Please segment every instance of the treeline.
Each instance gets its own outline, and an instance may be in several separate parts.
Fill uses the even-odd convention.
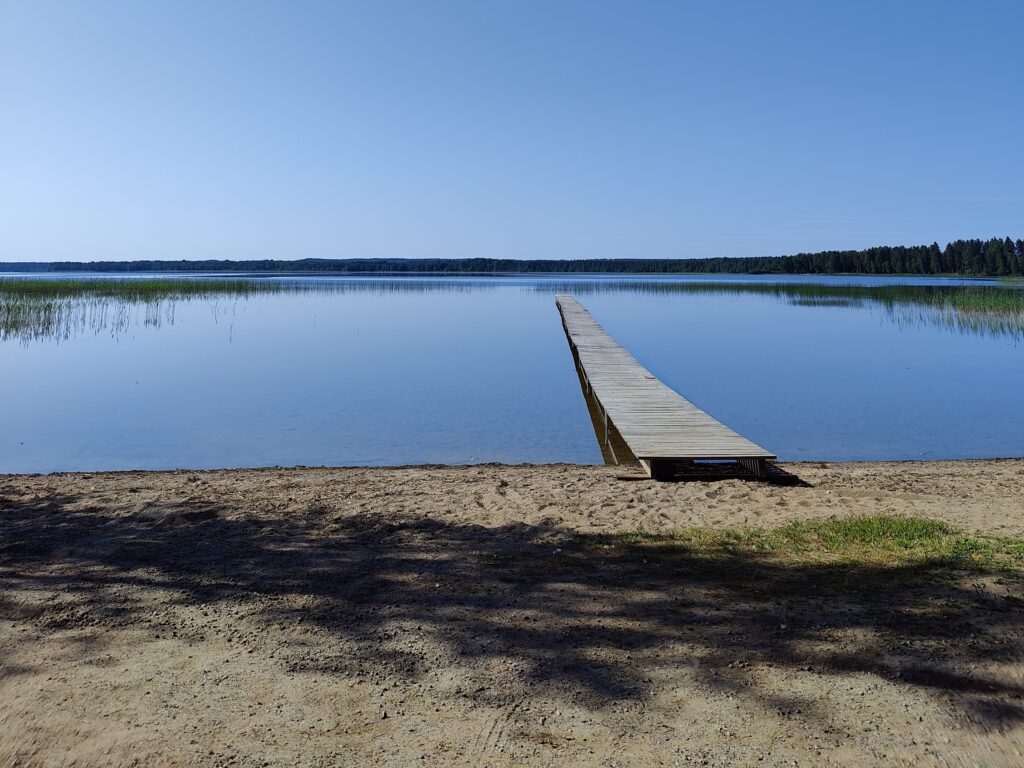
[[[954,241],[942,248],[936,243],[926,246],[886,246],[857,251],[830,251],[765,259],[776,266],[765,271],[789,273],[835,274],[842,273],[931,275],[952,274],[979,276],[1024,276],[1024,240],[1007,238],[975,239]],[[755,259],[746,261],[763,261]]]
[[[778,274],[886,274],[998,276],[1024,276],[1024,240],[1005,238],[958,240],[941,247],[936,243],[918,246],[881,246],[858,251],[833,251],[785,256],[766,257],[677,259],[591,259],[569,260],[455,259],[326,259],[232,261],[224,260],[52,262],[0,263],[0,271],[55,272],[289,272],[480,274],[514,273],[717,273]]]

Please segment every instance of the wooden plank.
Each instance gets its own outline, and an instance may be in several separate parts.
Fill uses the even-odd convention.
[[[567,338],[579,361],[589,393],[596,401],[606,420],[610,421],[648,473],[654,476],[665,460],[738,460],[761,477],[766,471],[766,460],[777,458],[773,454],[732,430],[690,402],[652,375],[621,345],[608,335],[583,306],[571,296],[559,295],[556,299]]]

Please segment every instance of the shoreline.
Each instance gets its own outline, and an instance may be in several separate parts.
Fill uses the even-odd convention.
[[[83,469],[57,470],[46,472],[0,472],[0,478],[39,477],[89,475],[261,472],[298,471],[348,471],[352,470],[389,472],[397,470],[438,469],[506,468],[511,469],[572,467],[577,468],[614,468],[626,472],[634,470],[643,472],[639,464],[627,463],[615,465],[568,462],[518,462],[484,461],[467,463],[355,464],[327,465],[273,465],[199,468],[191,467],[180,467],[156,469],[137,468],[119,469]],[[920,459],[922,458],[826,460],[805,459],[769,462],[781,469],[794,472],[801,467],[819,467],[823,465],[838,467],[859,466],[917,465],[1024,462],[1024,456],[994,456],[996,457]],[[716,480],[712,475],[696,476],[692,480]]]

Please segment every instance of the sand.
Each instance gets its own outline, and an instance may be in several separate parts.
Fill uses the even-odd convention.
[[[752,560],[710,566],[685,554],[652,558],[589,534],[702,526],[775,525],[818,516],[885,513],[925,515],[984,533],[1024,535],[1024,459],[1004,461],[787,465],[806,485],[773,485],[736,479],[656,484],[627,469],[562,465],[262,470],[0,476],[0,765],[295,765],[563,766],[739,765],[1024,765],[1024,605],[1018,580],[985,576],[943,581],[903,568],[840,581],[824,566],[767,567]]]

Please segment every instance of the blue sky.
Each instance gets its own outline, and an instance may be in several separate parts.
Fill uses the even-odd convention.
[[[0,0],[0,260],[199,258],[493,257],[520,258],[749,256],[998,235],[1024,236],[1024,3],[1016,2],[481,2],[65,2]]]

